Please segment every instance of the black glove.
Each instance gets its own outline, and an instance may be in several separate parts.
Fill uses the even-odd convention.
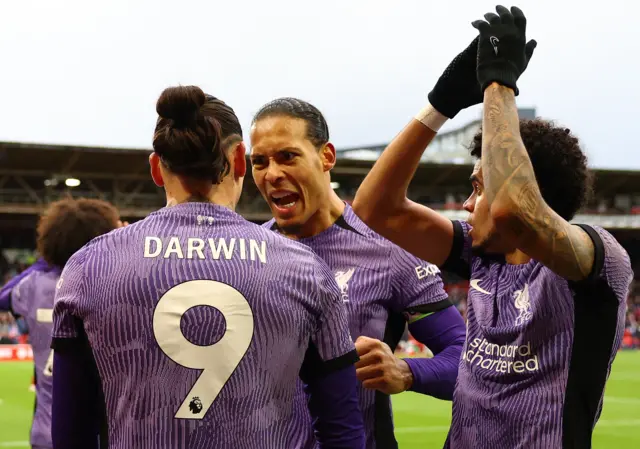
[[[483,93],[480,88],[476,75],[477,58],[478,50],[478,37],[476,37],[466,49],[456,56],[441,75],[433,89],[428,95],[429,102],[438,112],[451,119],[461,110],[466,108],[483,102]]]
[[[516,82],[527,66],[537,44],[534,39],[526,43],[526,19],[522,11],[517,7],[513,6],[510,11],[502,5],[495,8],[498,14],[488,13],[484,16],[488,23],[482,20],[475,21],[471,24],[479,31],[479,38],[477,58],[477,79],[481,87],[482,93],[493,81],[508,87],[514,90],[516,96],[519,93]]]

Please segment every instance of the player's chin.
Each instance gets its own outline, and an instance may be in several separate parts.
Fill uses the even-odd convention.
[[[480,235],[476,233],[474,233],[473,229],[469,232],[469,236],[471,239],[471,249],[474,251],[479,251],[486,250],[487,244],[488,244],[488,240],[485,236],[484,238]]]
[[[502,254],[503,252],[494,232],[489,233],[480,235],[471,233],[469,235],[471,238],[471,249],[473,253],[477,255]]]
[[[282,209],[284,208],[275,207],[272,205],[271,209],[273,217],[274,217],[279,228],[283,230],[288,229],[294,229],[298,228],[301,224],[302,220],[302,211],[296,210],[294,209],[298,209],[297,205],[293,207]]]

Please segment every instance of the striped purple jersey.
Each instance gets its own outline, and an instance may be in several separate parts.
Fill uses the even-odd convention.
[[[509,265],[502,259],[472,254],[468,223],[454,221],[455,238],[451,255],[443,267],[470,279],[467,335],[453,399],[452,423],[446,447],[453,449],[482,448],[492,449],[501,448],[556,449],[591,447],[592,431],[601,412],[604,389],[614,357],[621,344],[627,295],[633,274],[627,253],[607,231],[597,227],[581,226],[592,238],[595,249],[594,269],[586,281],[569,282],[535,260],[521,265]]]
[[[341,368],[357,360],[337,286],[329,268],[309,249],[249,222],[225,207],[202,203],[186,203],[156,211],[143,220],[95,239],[70,258],[62,274],[54,308],[54,346],[56,350],[86,335],[98,368],[105,400],[109,439],[108,447],[133,449],[288,448],[295,430],[292,414],[296,384],[305,357]]]
[[[312,237],[298,240],[308,246],[327,263],[333,272],[348,312],[350,334],[355,341],[361,335],[385,341],[392,349],[396,347],[405,330],[407,319],[414,315],[427,314],[441,310],[451,305],[437,267],[415,257],[368,228],[356,215],[350,206],[346,205],[343,215],[328,229]],[[382,393],[360,387],[360,407],[363,413],[366,435],[366,448],[371,449],[381,449],[396,448],[390,397]],[[299,449],[316,447],[303,392],[299,386],[297,395],[296,410],[300,424],[297,445],[290,447]],[[262,225],[277,232],[274,219]]]
[[[31,445],[35,447],[52,448],[51,433],[52,377],[52,362],[51,337],[53,325],[52,316],[56,286],[60,276],[60,269],[52,268],[47,271],[35,270],[31,272],[20,281],[14,288],[11,294],[11,306],[14,313],[21,316],[25,319],[29,332],[30,342],[33,350],[36,380],[36,404],[30,438]]]

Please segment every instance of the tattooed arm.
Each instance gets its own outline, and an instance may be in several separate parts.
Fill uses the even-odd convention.
[[[510,88],[493,83],[484,92],[483,138],[482,145],[482,167],[485,189],[493,220],[500,235],[530,257],[539,261],[559,275],[570,280],[582,280],[589,276],[594,262],[594,244],[582,228],[570,224],[551,209],[543,199],[528,154],[520,136],[518,116],[514,93]]]

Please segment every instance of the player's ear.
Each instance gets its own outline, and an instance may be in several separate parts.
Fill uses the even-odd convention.
[[[328,142],[321,148],[321,158],[323,163],[323,167],[324,171],[329,171],[335,166],[336,162],[336,152],[335,148],[332,143]]]
[[[233,159],[234,167],[234,174],[235,178],[243,178],[246,174],[247,167],[246,158],[246,149],[245,145],[243,141],[240,141],[232,151],[231,155]]]
[[[155,184],[159,187],[164,187],[164,181],[160,167],[161,161],[159,156],[155,152],[150,154],[149,159],[151,176]]]

